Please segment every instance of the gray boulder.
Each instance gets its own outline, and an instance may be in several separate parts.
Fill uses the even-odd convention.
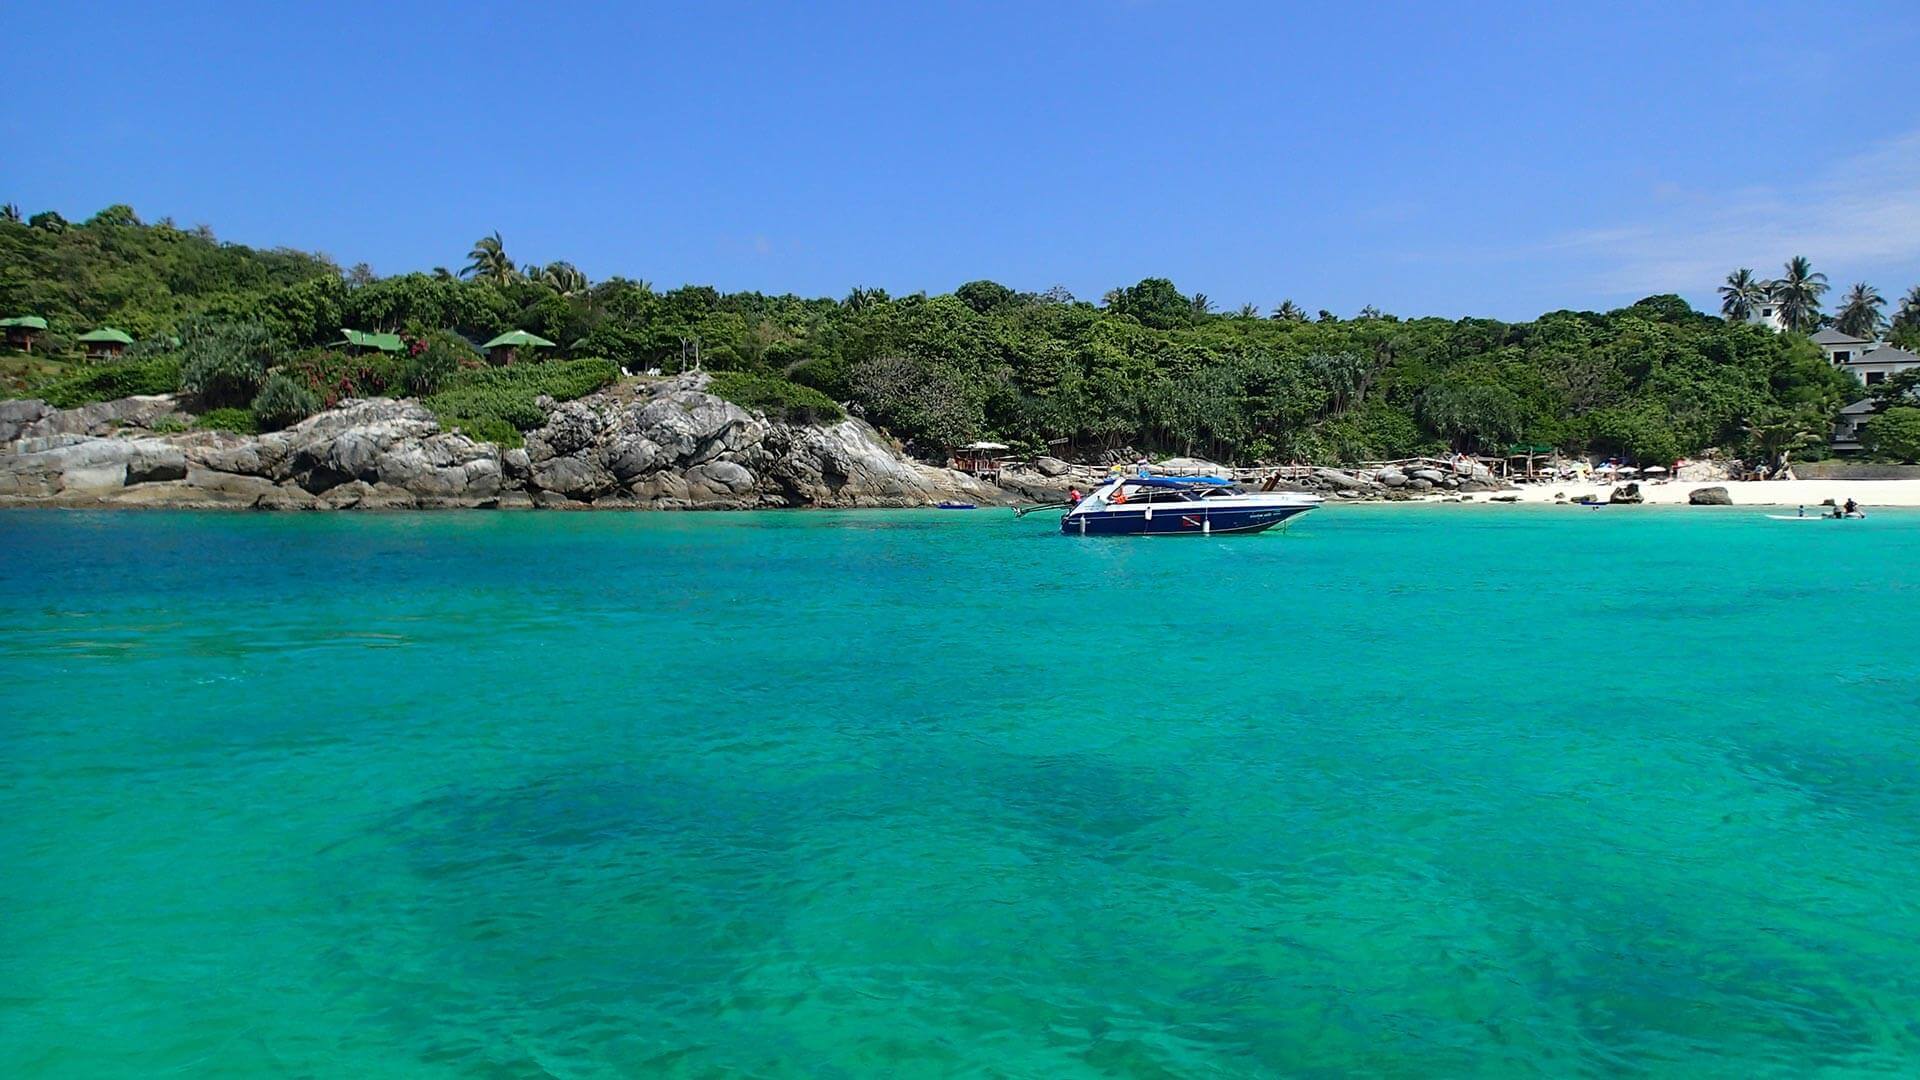
[[[533,463],[531,485],[537,489],[577,501],[590,501],[596,497],[611,492],[615,486],[614,477],[595,463],[580,457],[550,457]]]
[[[1720,486],[1712,486],[1695,489],[1689,492],[1688,501],[1690,505],[1713,505],[1728,506],[1733,505],[1728,489]]]
[[[1320,482],[1337,490],[1350,490],[1359,491],[1367,489],[1370,485],[1350,472],[1329,468],[1316,468],[1312,475]]]
[[[1034,460],[1033,467],[1043,476],[1051,478],[1065,476],[1070,470],[1071,466],[1065,461],[1056,457],[1041,455]]]
[[[1608,502],[1614,504],[1639,504],[1645,501],[1637,483],[1628,483],[1613,490],[1609,495]]]
[[[1407,484],[1409,477],[1398,469],[1388,468],[1380,471],[1376,478],[1379,483],[1390,488],[1398,488]]]

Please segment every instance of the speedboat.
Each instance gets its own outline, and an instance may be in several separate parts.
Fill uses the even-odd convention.
[[[1062,533],[1085,535],[1201,535],[1258,533],[1320,506],[1324,500],[1315,494],[1292,492],[1243,492],[1233,481],[1218,477],[1140,477],[1120,477],[1096,488],[1062,517]]]

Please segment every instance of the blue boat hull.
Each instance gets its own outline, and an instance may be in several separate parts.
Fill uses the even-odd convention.
[[[1117,508],[1079,516],[1068,515],[1062,518],[1061,532],[1072,535],[1196,535],[1247,534],[1262,532],[1315,507],[1309,506],[1209,507],[1202,504],[1189,509],[1170,506],[1153,506],[1153,516],[1148,519],[1145,508]]]

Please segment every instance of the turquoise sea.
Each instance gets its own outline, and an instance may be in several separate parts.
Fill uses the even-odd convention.
[[[940,513],[266,515],[0,513],[0,1074],[9,1077],[1187,1076],[1842,1076],[1920,1072],[1920,513],[1877,512],[1864,523],[1774,522],[1757,510],[1332,507],[1264,537],[1084,540],[1002,512]]]

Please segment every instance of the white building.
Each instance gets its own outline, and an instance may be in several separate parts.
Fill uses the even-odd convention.
[[[1780,313],[1780,306],[1769,300],[1763,300],[1752,307],[1747,319],[1748,323],[1766,327],[1776,332],[1784,331],[1788,326]]]
[[[1879,385],[1901,372],[1920,367],[1920,355],[1901,348],[1873,342],[1828,328],[1811,335],[1810,340],[1820,347],[1830,364],[1851,374],[1865,386]],[[1870,397],[1857,400],[1843,409],[1834,429],[1830,445],[1837,451],[1856,451],[1862,449],[1861,428],[1881,409],[1881,403]]]
[[[1874,398],[1864,398],[1843,408],[1835,425],[1831,440],[1832,449],[1839,452],[1853,452],[1863,449],[1862,430],[1865,424],[1877,414],[1880,403]]]
[[[1831,364],[1854,375],[1864,385],[1876,385],[1901,372],[1920,366],[1920,355],[1894,346],[1869,341],[1828,328],[1811,335],[1810,340],[1820,347]]]

